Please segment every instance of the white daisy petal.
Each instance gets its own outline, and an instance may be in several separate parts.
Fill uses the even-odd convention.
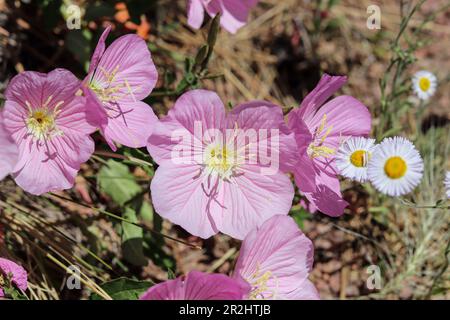
[[[413,90],[418,97],[422,100],[428,100],[432,96],[433,96],[436,91],[437,87],[437,79],[435,75],[428,71],[422,70],[415,73],[412,79]]]
[[[450,171],[447,171],[444,183],[447,197],[448,198],[450,199]]]
[[[362,137],[353,137],[346,140],[340,147],[336,156],[335,163],[342,176],[360,182],[365,182],[367,179],[367,165],[376,147],[375,144],[375,139],[370,139]]]
[[[391,196],[400,196],[411,192],[421,181],[423,174],[423,161],[419,153],[413,144],[407,139],[401,137],[385,138],[377,147],[373,153],[368,166],[367,174],[370,181],[378,191]]]

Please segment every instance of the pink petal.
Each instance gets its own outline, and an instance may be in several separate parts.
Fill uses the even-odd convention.
[[[178,278],[174,280],[169,280],[151,287],[148,291],[141,296],[140,300],[242,300],[244,296],[248,294],[249,287],[241,282],[221,274],[208,274],[195,271],[191,271],[187,276]]]
[[[312,135],[300,115],[300,109],[293,109],[288,116],[288,125],[295,137],[297,148],[297,161],[293,171],[296,184],[301,192],[314,192],[316,189],[316,172],[313,160],[308,156],[307,151],[308,147],[312,141]]]
[[[236,106],[229,114],[229,128],[238,128],[244,131],[255,130],[259,136],[258,142],[255,152],[259,153],[260,158],[267,158],[265,162],[269,163],[275,158],[277,162],[276,167],[284,172],[289,172],[294,170],[297,162],[297,146],[294,135],[289,129],[284,120],[282,109],[278,106],[269,102],[263,101],[254,101]],[[261,134],[262,130],[266,132],[265,136],[269,138],[261,140]],[[280,142],[271,144],[277,140]],[[275,166],[272,162],[270,165]],[[267,142],[262,141],[267,139]]]
[[[92,57],[90,63],[88,74],[88,75],[92,75],[95,70],[99,64],[100,60],[104,53],[106,45],[105,42],[111,30],[111,26],[108,26],[103,32],[98,42]]]
[[[327,74],[324,74],[316,87],[305,98],[302,102],[300,106],[300,116],[309,127],[310,125],[309,121],[314,115],[317,110],[337,91],[347,82],[347,77],[343,76],[331,76]]]
[[[188,25],[195,29],[199,29],[201,26],[203,22],[204,18],[204,9],[203,5],[202,0],[188,0]]]
[[[261,168],[257,166],[244,166],[243,174],[236,177],[229,183],[224,183],[223,200],[219,200],[223,207],[221,219],[222,223],[219,230],[226,234],[238,239],[243,239],[250,231],[263,223],[274,215],[286,215],[291,208],[294,195],[294,190],[289,177],[280,172],[274,175],[265,175],[260,172]]]
[[[335,98],[327,103],[322,107],[318,111],[311,119],[308,125],[311,128],[317,128],[326,114],[326,127],[333,127],[329,135],[325,141],[330,147],[338,147],[342,139],[351,136],[367,136],[371,130],[371,116],[367,107],[359,101],[353,97],[344,95]]]
[[[107,140],[114,141],[127,146],[135,148],[143,147],[147,145],[147,141],[151,134],[154,126],[158,120],[151,107],[145,103],[140,101],[135,102],[125,102],[120,104],[120,113],[113,118],[109,118],[108,124],[104,129],[104,135]]]
[[[48,100],[49,102],[48,106],[51,110],[57,103],[62,101],[67,102],[71,101],[80,87],[81,83],[70,71],[63,69],[56,69],[47,74],[31,71],[27,71],[17,75],[11,80],[5,93],[5,95],[8,101],[14,101],[27,110],[27,101],[31,106],[31,108],[36,109],[42,107]]]
[[[307,192],[304,193],[308,200],[316,208],[325,214],[334,217],[340,216],[344,213],[344,209],[348,206],[348,202],[345,201],[342,197],[340,189],[340,184],[336,174],[334,175],[327,174],[325,171],[321,171],[316,177],[317,191],[309,193]]]
[[[96,126],[90,124],[87,120],[87,99],[81,96],[77,96],[72,98],[72,100],[68,101],[61,110],[56,120],[57,127],[66,132],[70,131],[78,134],[82,133],[88,135],[96,131]]]
[[[199,177],[199,167],[191,165],[173,165],[166,163],[156,171],[151,184],[151,192],[154,208],[161,216],[182,227],[187,231],[192,234],[206,239],[217,233],[216,224],[220,222],[217,216],[212,217],[212,212],[216,212],[221,210],[215,202],[210,204],[210,211],[207,210],[208,202],[208,198],[205,193],[204,186],[207,182]]]
[[[24,140],[19,146],[20,153],[19,160],[14,169],[13,177],[19,186],[31,194],[39,195],[48,192],[68,189],[72,187],[75,181],[75,177],[80,168],[82,162],[87,161],[94,151],[94,142],[89,136],[81,135],[63,135],[65,136],[55,137],[48,142],[47,146],[33,142],[31,138]]]
[[[213,18],[217,13],[221,13],[221,24],[225,29],[231,33],[235,33],[242,27],[246,24],[250,10],[256,5],[258,1],[254,0],[212,0],[207,3],[206,8],[207,12]]]
[[[88,123],[102,130],[107,126],[108,122],[108,117],[105,109],[104,109],[102,104],[93,91],[84,85],[82,88],[83,93],[86,98],[86,119]]]
[[[3,112],[0,112],[0,146],[1,150],[0,163],[0,180],[1,180],[11,173],[16,162],[18,157],[18,150],[16,145],[12,139],[10,135],[6,130],[3,123],[4,121],[3,116]]]
[[[267,220],[262,226],[251,231],[244,240],[233,276],[241,276],[253,287],[249,298],[282,299],[301,299],[307,297],[318,298],[317,292],[307,279],[313,265],[313,244],[301,231],[293,219],[287,216],[278,215]]]
[[[27,274],[26,270],[21,266],[12,261],[9,260],[4,258],[0,258],[0,273],[4,275],[5,276],[12,274],[12,279],[11,277],[12,282],[21,290],[24,291],[28,288]]]

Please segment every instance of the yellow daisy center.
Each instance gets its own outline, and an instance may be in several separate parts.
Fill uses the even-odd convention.
[[[396,156],[388,159],[385,164],[384,169],[385,172],[388,177],[392,179],[398,179],[404,176],[407,170],[407,166],[406,162],[400,157]]]
[[[369,156],[369,154],[367,151],[363,150],[358,150],[354,152],[353,152],[350,157],[350,162],[356,167],[365,167],[367,164]]]
[[[427,78],[425,77],[423,77],[419,79],[419,86],[422,91],[428,91],[431,85],[431,81]]]

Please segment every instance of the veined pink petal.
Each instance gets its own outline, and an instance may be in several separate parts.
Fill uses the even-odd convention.
[[[5,92],[5,96],[8,101],[14,101],[28,111],[27,104],[33,109],[41,108],[46,103],[49,109],[53,109],[60,101],[68,102],[72,100],[80,87],[81,83],[70,71],[58,68],[47,74],[31,71],[24,72],[15,76],[10,82]]]
[[[148,139],[151,134],[154,127],[158,120],[151,107],[145,103],[140,101],[136,102],[125,102],[120,105],[120,113],[115,116],[109,118],[108,126],[105,127],[104,132],[105,136],[123,145],[135,148],[146,147]]]
[[[296,142],[297,160],[293,171],[296,184],[302,192],[314,192],[316,189],[316,171],[313,159],[310,158],[307,153],[307,149],[312,141],[312,135],[307,126],[302,119],[300,113],[300,109],[293,109],[288,116],[288,126],[294,134]]]
[[[102,103],[95,94],[92,90],[85,86],[83,86],[82,89],[83,94],[86,98],[86,118],[87,122],[91,125],[99,128],[103,132],[108,123],[108,116],[106,111],[103,107]]]
[[[327,144],[331,147],[339,147],[339,143],[345,138],[353,136],[366,136],[370,133],[371,127],[371,116],[367,107],[356,99],[350,96],[342,95],[324,104],[311,119],[308,126],[315,128],[321,124],[322,119],[326,116],[326,126],[332,128],[325,142]]]
[[[242,174],[232,179],[231,183],[223,183],[223,197],[218,200],[223,206],[220,230],[236,239],[242,239],[253,229],[275,215],[286,215],[291,208],[294,195],[294,188],[288,176],[280,172],[274,175],[267,175],[261,174],[260,167],[254,166],[246,166]]]
[[[68,189],[72,187],[75,181],[75,177],[80,167],[81,163],[87,161],[94,151],[94,142],[89,136],[76,135],[56,137],[47,143],[47,146],[38,144],[27,138],[20,146],[20,160],[16,165],[12,175],[19,186],[31,194],[39,195],[48,192]]]
[[[248,285],[244,284],[240,281],[221,274],[208,274],[195,271],[192,271],[185,276],[173,280],[169,280],[151,287],[148,291],[141,296],[140,300],[242,300],[248,293],[249,289]]]
[[[310,203],[311,203],[319,210],[325,214],[334,217],[340,216],[344,213],[344,209],[348,206],[348,202],[343,199],[340,189],[340,184],[336,174],[332,175],[324,171],[320,171],[316,177],[317,190],[313,192],[304,192],[304,194]]]
[[[182,227],[187,231],[192,234],[206,239],[217,233],[217,224],[221,224],[219,220],[220,216],[216,215],[217,211],[222,211],[217,203],[209,200],[206,189],[208,184],[207,180],[199,177],[200,174],[198,166],[188,165],[174,165],[166,162],[157,169],[151,183],[151,192],[154,208],[161,216]]]
[[[298,154],[296,140],[293,132],[291,132],[285,122],[281,107],[266,101],[253,101],[235,106],[228,116],[228,128],[239,128],[245,131],[250,130],[255,130],[258,134],[258,140],[257,151],[262,158],[266,157],[268,162],[273,159],[277,159],[277,168],[284,172],[292,172],[296,166]],[[266,131],[267,143],[263,143],[262,135],[262,131]],[[274,165],[272,162],[270,165]]]
[[[231,33],[235,33],[242,27],[246,24],[250,10],[258,3],[258,0],[213,0],[209,1],[203,0],[205,9],[211,17],[216,16],[219,12],[221,15],[221,24],[225,29]]]
[[[88,74],[88,75],[92,75],[99,63],[102,56],[103,56],[106,46],[105,42],[111,30],[111,26],[108,26],[103,32],[101,36],[100,37],[92,57],[90,63]]]
[[[202,0],[188,0],[188,25],[195,29],[199,29],[201,26],[203,22],[204,18],[204,8]]]
[[[28,288],[27,274],[26,270],[21,266],[12,261],[4,258],[0,258],[0,274],[4,276],[8,276],[12,275],[11,282],[18,288],[23,291],[24,291]],[[0,286],[0,297],[4,297],[4,292]]]
[[[313,265],[313,244],[301,231],[293,219],[287,216],[279,215],[267,220],[262,226],[251,231],[243,241],[240,253],[233,276],[242,277],[251,285],[252,289],[249,299],[320,299],[314,287],[307,279]]]
[[[343,76],[331,76],[325,73],[317,85],[305,98],[302,102],[300,106],[300,115],[304,122],[309,125],[310,120],[321,106],[337,91],[347,82],[347,77]]]
[[[0,112],[0,146],[1,150],[0,163],[0,180],[1,180],[11,173],[16,162],[18,157],[18,151],[17,147],[7,131],[4,126],[3,112]]]

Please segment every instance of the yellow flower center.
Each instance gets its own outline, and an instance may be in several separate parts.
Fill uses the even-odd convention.
[[[400,157],[396,156],[388,159],[385,164],[384,169],[385,172],[388,177],[392,179],[398,179],[404,176],[407,170],[407,166],[406,162]]]
[[[356,167],[366,167],[367,163],[369,159],[370,155],[367,151],[363,150],[358,150],[354,152],[353,152],[350,157],[350,162]]]
[[[229,179],[233,174],[237,166],[237,159],[235,159],[235,153],[232,148],[228,148],[224,146],[217,144],[212,144],[207,147],[206,152],[205,162],[209,174],[214,173],[223,179]]]
[[[431,85],[431,83],[429,79],[425,77],[423,77],[419,79],[419,86],[422,91],[428,91]]]
[[[63,105],[63,101],[58,102],[51,110],[48,106],[52,99],[51,95],[44,104],[39,108],[33,109],[31,105],[28,101],[25,102],[28,108],[29,112],[28,116],[25,121],[29,133],[39,140],[44,139],[49,139],[56,135],[62,133],[56,127],[56,118],[60,111],[59,108]]]

